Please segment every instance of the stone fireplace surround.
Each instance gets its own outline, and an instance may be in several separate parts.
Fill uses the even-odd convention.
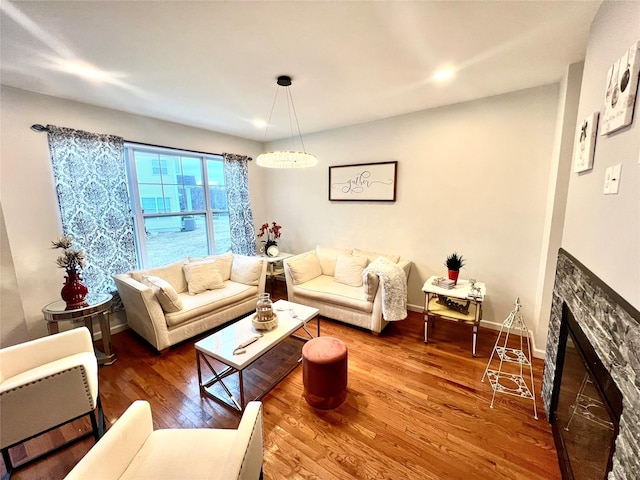
[[[613,468],[608,477],[609,480],[636,480],[640,467],[640,313],[565,250],[559,249],[545,359],[545,366],[542,385],[542,396],[547,418],[551,418],[551,402],[554,385],[563,303],[567,304],[598,356],[613,378],[623,397],[623,406],[613,460]]]

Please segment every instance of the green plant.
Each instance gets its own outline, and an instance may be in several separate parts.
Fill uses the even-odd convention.
[[[463,257],[456,252],[454,252],[447,257],[445,264],[449,270],[458,271],[465,265],[465,261]]]

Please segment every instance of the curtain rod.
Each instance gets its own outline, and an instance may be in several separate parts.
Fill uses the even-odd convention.
[[[128,140],[124,139],[124,142],[132,144],[150,147],[168,149],[178,150],[197,154],[208,155],[223,156],[222,154],[184,149],[146,143]],[[47,127],[40,124],[35,124],[30,127],[33,131],[40,132],[49,132],[49,129]],[[249,156],[249,161],[253,160]]]

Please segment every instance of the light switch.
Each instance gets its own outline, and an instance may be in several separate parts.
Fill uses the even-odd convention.
[[[619,189],[620,180],[621,172],[621,164],[617,164],[616,166],[610,167],[612,171],[611,173],[610,186],[610,194],[617,194]]]
[[[612,168],[613,167],[610,167],[606,169],[605,173],[605,177],[603,193],[606,195],[610,193],[611,184]]]

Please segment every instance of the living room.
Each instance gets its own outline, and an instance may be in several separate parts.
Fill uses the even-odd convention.
[[[518,296],[533,337],[536,356],[544,358],[558,247],[564,247],[636,308],[640,305],[640,252],[637,175],[639,146],[637,111],[632,125],[615,135],[598,137],[593,171],[579,175],[571,172],[574,134],[577,122],[602,106],[607,68],[640,37],[637,2],[606,3],[592,7],[594,22],[582,57],[566,65],[564,77],[554,82],[450,105],[304,134],[306,148],[320,158],[319,167],[303,170],[265,170],[250,161],[248,178],[255,224],[275,220],[282,226],[281,251],[302,252],[320,245],[340,247],[349,246],[398,254],[414,262],[408,281],[409,310],[420,313],[424,304],[423,283],[430,275],[443,273],[446,255],[457,249],[468,259],[463,274],[488,284],[488,295],[484,312],[485,326],[500,326]],[[47,334],[40,310],[58,294],[62,279],[48,244],[61,233],[46,136],[28,129],[34,123],[59,125],[99,133],[116,134],[137,142],[208,152],[230,152],[256,157],[261,151],[281,147],[287,140],[261,141],[226,134],[56,97],[2,84],[2,273],[3,281],[1,330],[2,347]],[[389,161],[398,161],[397,200],[391,203],[330,202],[327,198],[328,166]],[[601,196],[605,168],[620,162],[624,164],[619,195]],[[294,93],[313,82],[303,72],[287,71],[286,63],[268,78],[262,108],[268,110],[275,76],[284,72],[294,75]],[[315,108],[295,97],[304,132],[304,112]],[[332,88],[315,87],[319,98],[332,95]],[[123,330],[124,322],[115,320],[113,333]],[[172,102],[168,95],[156,102]]]

